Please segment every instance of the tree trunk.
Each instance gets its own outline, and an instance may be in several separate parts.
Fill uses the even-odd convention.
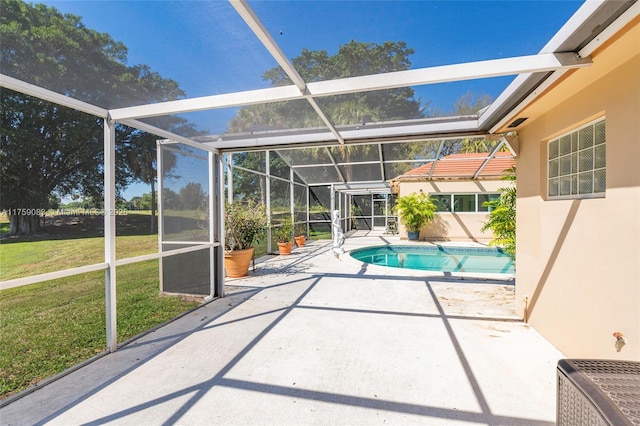
[[[31,236],[36,233],[41,229],[40,224],[40,216],[36,215],[9,215],[9,220],[10,224],[9,229],[9,235]]]
[[[156,203],[155,184],[154,179],[151,179],[150,185],[151,187],[151,219],[150,234],[154,234],[156,230]]]

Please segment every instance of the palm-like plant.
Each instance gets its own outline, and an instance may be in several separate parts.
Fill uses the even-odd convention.
[[[515,167],[505,170],[505,174],[502,179],[512,182],[510,186],[499,189],[500,197],[496,200],[490,201],[484,204],[491,209],[487,221],[481,229],[482,231],[491,230],[495,236],[489,245],[501,247],[505,253],[515,259],[516,241],[516,188],[513,184],[515,181]]]
[[[435,218],[436,205],[433,203],[428,195],[421,192],[422,193],[414,193],[404,196],[398,198],[395,208],[398,214],[400,222],[404,225],[409,232],[419,232],[421,228],[430,222]]]

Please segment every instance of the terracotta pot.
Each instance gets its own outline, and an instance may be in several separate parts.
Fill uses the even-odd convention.
[[[225,252],[224,264],[226,273],[226,276],[231,278],[242,277],[248,275],[248,270],[254,251],[254,247],[244,250],[234,250],[229,252]]]
[[[289,241],[291,242],[283,243],[278,242],[278,246],[280,254],[281,255],[290,255],[292,250],[293,242]]]
[[[298,247],[303,247],[305,244],[306,238],[303,234],[302,236],[295,236],[294,238],[295,242]]]

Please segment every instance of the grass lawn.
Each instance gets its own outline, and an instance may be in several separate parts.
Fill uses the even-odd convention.
[[[0,398],[4,398],[71,367],[104,351],[106,347],[104,271],[99,271],[0,291],[0,381]],[[97,230],[86,224],[70,223],[47,226],[47,232],[27,240],[3,239],[0,245],[0,280],[4,280],[102,262],[104,256],[103,239]],[[117,311],[118,341],[122,342],[172,318],[198,305],[198,300],[159,295],[158,260],[153,260],[124,266],[117,269]],[[157,235],[148,235],[149,217],[142,216],[141,226],[129,224],[120,228],[128,231],[117,237],[116,246],[119,259],[157,251]]]
[[[309,239],[312,240],[320,240],[331,239],[332,235],[330,231],[326,232],[322,231],[311,231],[310,234]]]
[[[65,370],[104,351],[106,347],[104,271],[99,271],[0,291],[0,394],[0,398],[4,398]],[[20,239],[4,236],[8,231],[7,218],[0,218],[0,281],[104,262],[103,218],[99,216],[67,217],[52,217],[47,219],[44,231],[33,237]],[[198,305],[199,300],[159,295],[158,259],[117,267],[117,315],[118,341],[123,342]],[[150,214],[139,213],[117,217],[116,255],[120,259],[158,252],[158,234],[149,234]],[[194,219],[185,217],[182,222],[177,214],[174,230],[187,235],[200,229]],[[266,253],[266,241],[264,237],[256,247],[256,257]],[[313,232],[310,239],[331,238],[330,232]]]

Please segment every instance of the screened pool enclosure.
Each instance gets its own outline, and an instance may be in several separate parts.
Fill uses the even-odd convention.
[[[474,179],[498,151],[518,156],[517,127],[528,118],[519,115],[524,104],[576,68],[590,66],[589,52],[603,42],[591,29],[611,23],[634,2],[585,2],[557,33],[508,57],[486,58],[478,54],[449,63],[435,63],[420,59],[369,72],[363,56],[348,75],[310,75],[303,61],[290,59],[298,53],[280,29],[286,27],[276,10],[289,6],[304,16],[309,2],[252,2],[233,0],[226,2],[198,2],[208,33],[190,28],[198,38],[193,47],[215,49],[219,63],[211,63],[201,51],[189,59],[170,59],[196,66],[201,57],[203,84],[193,90],[190,98],[167,89],[149,70],[139,69],[118,80],[106,80],[100,71],[107,67],[128,69],[122,61],[97,59],[96,52],[73,49],[61,52],[16,36],[3,38],[1,86],[5,94],[3,110],[12,112],[17,123],[34,105],[53,114],[35,130],[46,144],[58,145],[51,156],[38,161],[82,164],[83,158],[100,158],[101,168],[77,171],[88,187],[97,181],[94,193],[104,213],[101,233],[93,235],[105,250],[66,269],[47,268],[4,279],[2,289],[83,275],[102,285],[106,277],[105,308],[107,349],[115,350],[118,344],[117,286],[129,267],[157,264],[158,284],[161,292],[210,298],[224,296],[224,204],[249,197],[266,205],[269,221],[265,252],[273,252],[273,232],[285,215],[306,228],[309,236],[330,238],[331,211],[339,210],[342,229],[385,229],[393,215],[394,195],[388,181],[418,166],[447,160],[447,155],[470,151],[483,161],[478,169],[443,179]],[[122,221],[120,196],[121,160],[127,155],[140,165],[145,155],[155,155],[157,179],[145,178],[158,196],[158,232],[148,249],[135,246],[142,237],[130,236]],[[419,96],[428,96],[429,89],[454,91],[459,97],[485,83],[499,87],[495,101],[470,111],[450,110],[430,114],[421,108]],[[375,12],[375,3],[359,2],[361,10],[341,11],[354,25]],[[69,149],[51,135],[59,133],[87,141],[86,149]],[[388,16],[390,35],[408,3],[424,3],[413,7],[429,7],[429,2],[396,2],[398,17]],[[185,2],[159,2],[158,7],[173,8],[178,19],[186,9]],[[275,70],[271,81],[256,78],[255,71]],[[29,56],[41,58],[41,62],[22,63]],[[114,8],[126,8],[128,2],[113,2]],[[16,148],[12,155],[30,155]],[[329,25],[320,18],[313,26]],[[469,33],[469,44],[479,37]],[[89,143],[102,149],[89,151]],[[39,205],[19,206],[37,210]],[[513,25],[536,25],[521,21]],[[393,102],[400,97],[408,102]]]

